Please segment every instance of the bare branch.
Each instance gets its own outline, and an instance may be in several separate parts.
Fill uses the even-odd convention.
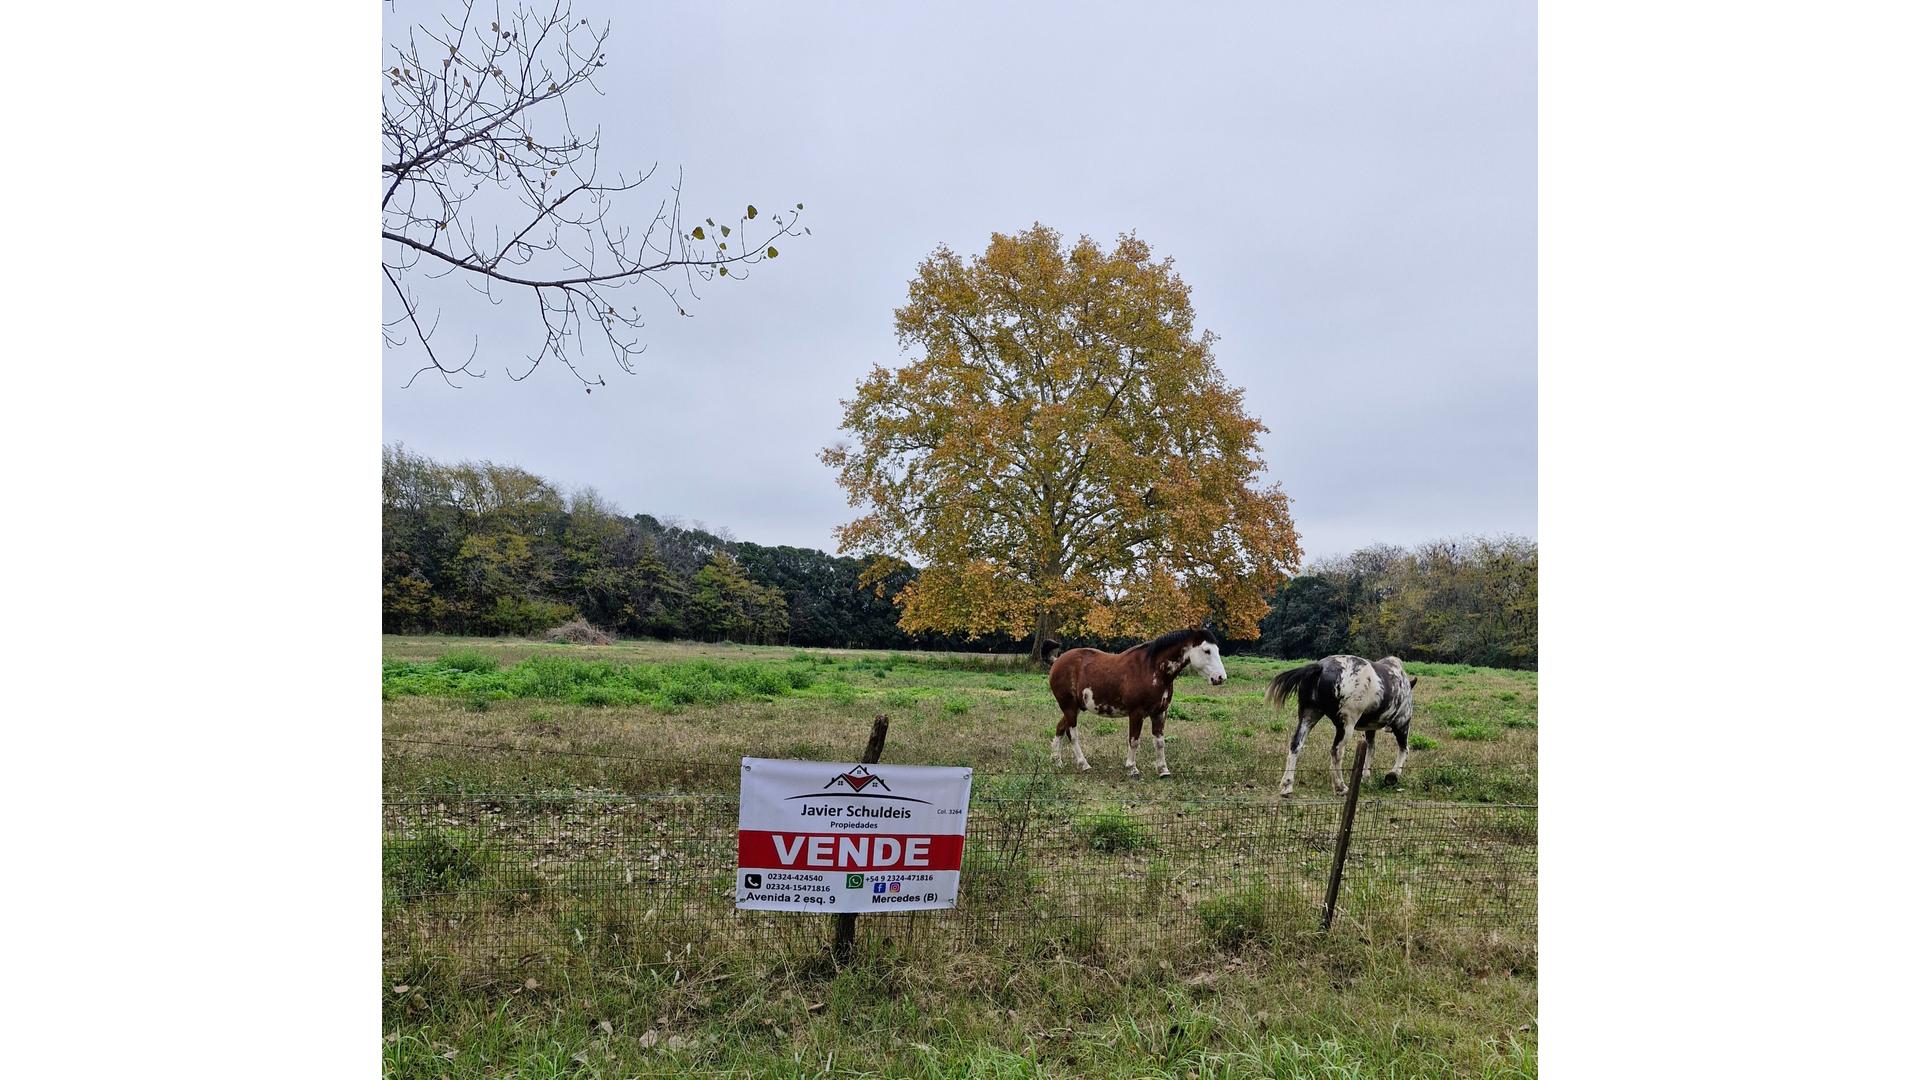
[[[403,280],[415,272],[431,282],[453,277],[500,305],[495,287],[528,291],[540,319],[541,341],[522,373],[508,368],[509,379],[524,380],[548,358],[557,359],[589,388],[607,383],[584,370],[597,353],[631,375],[645,347],[639,340],[645,319],[638,304],[619,305],[618,290],[643,282],[658,290],[682,317],[690,313],[666,274],[679,275],[687,297],[699,299],[699,283],[750,277],[749,267],[780,254],[775,242],[810,232],[799,224],[803,205],[769,216],[750,205],[723,225],[710,216],[684,226],[679,180],[637,232],[614,217],[615,196],[639,190],[652,179],[656,167],[601,180],[599,130],[577,130],[567,99],[571,93],[601,93],[594,79],[606,63],[610,26],[576,18],[565,0],[538,9],[523,3],[508,14],[483,15],[475,0],[467,0],[458,16],[411,29],[405,42],[389,44],[383,101],[383,266],[399,313],[384,325],[389,348],[419,347],[428,361],[414,375],[436,370],[451,386],[459,374],[480,377],[479,347],[458,367],[443,362],[430,343],[438,318],[423,326],[420,301]]]

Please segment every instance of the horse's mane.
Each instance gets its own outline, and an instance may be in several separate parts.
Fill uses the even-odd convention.
[[[1219,645],[1219,640],[1212,630],[1204,627],[1196,629],[1181,629],[1169,632],[1133,648],[1146,650],[1150,660],[1157,660],[1160,655],[1168,650],[1184,644],[1191,635],[1198,633],[1204,641]]]

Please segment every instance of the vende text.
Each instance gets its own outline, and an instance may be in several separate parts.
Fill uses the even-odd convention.
[[[899,836],[859,836],[761,831],[742,831],[739,835],[739,865],[743,867],[800,867],[809,869],[854,871],[893,869],[959,870],[964,839],[961,835]]]

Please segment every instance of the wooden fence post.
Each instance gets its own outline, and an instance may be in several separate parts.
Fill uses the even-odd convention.
[[[857,913],[847,912],[836,915],[836,925],[832,954],[836,965],[843,965],[852,960]],[[883,750],[889,723],[888,716],[879,713],[875,718],[866,747],[861,758],[861,763],[869,765],[878,763]]]
[[[1356,731],[1357,750],[1337,836],[1325,903],[1322,926],[1323,931],[1329,930],[1334,917],[1344,864],[1348,852],[1362,779],[1370,753],[1368,741],[1361,732]]]

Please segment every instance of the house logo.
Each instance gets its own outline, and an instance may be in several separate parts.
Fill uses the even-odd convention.
[[[864,764],[832,777],[824,787],[830,790],[838,786],[844,786],[856,793],[862,792],[870,785],[876,785],[883,790],[892,791],[885,780],[869,771]]]
[[[862,798],[928,804],[928,800],[893,794],[891,786],[880,776],[871,772],[865,765],[857,765],[853,769],[831,776],[821,790],[788,796],[786,800],[833,798]]]

